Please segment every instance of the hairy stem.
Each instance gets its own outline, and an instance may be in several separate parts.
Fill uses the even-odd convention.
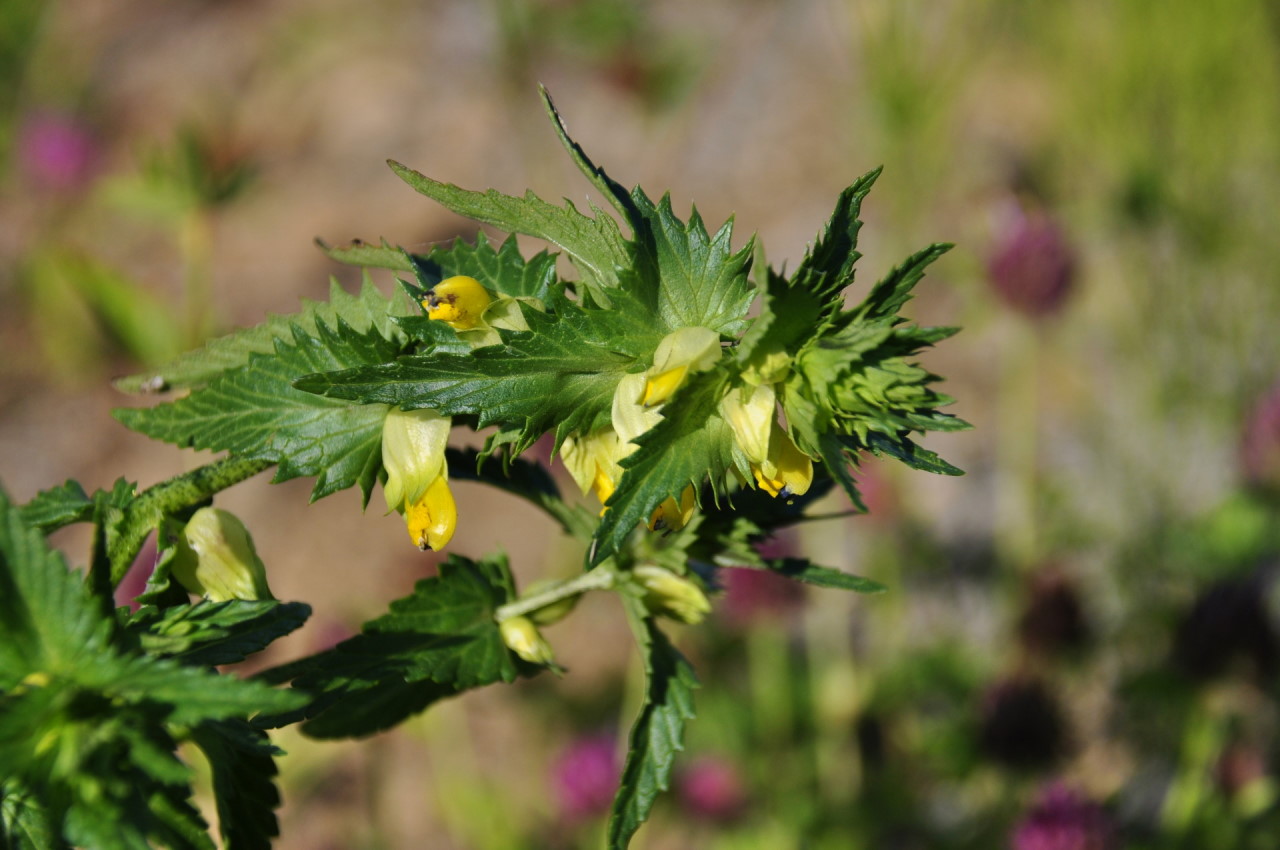
[[[495,620],[501,622],[511,618],[524,615],[567,598],[592,590],[602,590],[611,588],[615,584],[617,576],[613,568],[597,567],[596,569],[501,606],[495,612]]]
[[[114,587],[123,579],[149,533],[158,526],[166,515],[197,506],[217,493],[274,465],[274,460],[230,457],[209,464],[155,485],[142,492],[129,506],[118,523],[108,529],[108,552],[111,565],[110,581]]]

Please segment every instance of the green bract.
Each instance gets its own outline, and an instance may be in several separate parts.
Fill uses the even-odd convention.
[[[111,746],[127,747],[136,728],[168,754],[174,713],[197,723],[191,735],[213,761],[220,809],[248,806],[237,787],[241,763],[270,764],[270,749],[257,730],[304,721],[303,732],[321,738],[360,736],[384,729],[464,690],[557,669],[539,629],[569,612],[583,592],[606,590],[619,594],[649,677],[608,828],[609,847],[623,849],[668,785],[697,684],[691,667],[656,625],[657,614],[694,625],[713,608],[716,566],[746,565],[812,584],[867,593],[883,590],[877,583],[799,559],[763,560],[753,546],[778,527],[804,519],[806,507],[839,484],[860,507],[855,472],[863,452],[888,455],[916,468],[953,475],[959,471],[914,442],[914,434],[968,427],[938,409],[949,401],[911,357],[955,331],[911,325],[898,314],[927,266],[949,246],[931,245],[891,272],[856,303],[845,303],[856,261],[860,206],[879,173],[866,174],[843,193],[812,246],[789,276],[770,269],[755,238],[734,249],[731,221],[710,233],[695,209],[682,221],[665,195],[656,204],[641,188],[625,191],[572,142],[545,92],[547,115],[573,161],[614,211],[462,189],[391,162],[392,170],[416,190],[457,213],[513,234],[499,245],[479,237],[415,255],[387,244],[324,249],[336,260],[403,272],[403,296],[388,299],[367,283],[357,298],[333,288],[332,300],[227,336],[152,372],[119,382],[126,391],[187,390],[178,401],[116,412],[122,423],[154,438],[230,456],[140,493],[126,482],[91,496],[71,481],[13,510],[0,546],[25,548],[12,563],[53,559],[28,539],[71,522],[95,522],[94,592],[106,599],[150,533],[157,531],[160,551],[138,615],[122,624],[73,594],[58,597],[79,616],[55,628],[7,616],[13,635],[63,663],[59,670],[12,652],[0,695],[26,714],[0,718],[0,731],[52,735],[58,753],[74,753],[83,731],[48,714],[72,688],[123,694],[118,711],[104,702],[102,712],[127,724]],[[272,602],[192,603],[169,580],[199,578],[174,534],[219,491],[274,464],[276,480],[314,476],[313,499],[358,485],[365,504],[380,481],[388,507],[404,512],[414,542],[436,549],[449,543],[455,514],[446,478],[481,480],[533,502],[582,543],[584,571],[518,593],[505,557],[450,558],[354,637],[331,649],[261,673],[261,682],[291,683],[294,693],[245,686],[239,706],[262,706],[249,728],[247,712],[202,713],[155,683],[216,678],[202,667],[258,650],[298,618],[298,608]],[[50,817],[108,814],[137,802],[126,796],[93,809],[50,760],[14,736],[6,755],[22,764],[16,791],[54,789],[62,807]],[[519,456],[546,434],[579,488],[596,493],[602,505],[567,503],[546,469]],[[573,274],[561,279],[555,253],[520,256],[514,234],[531,235],[555,245]],[[491,429],[482,451],[446,447],[452,428]],[[147,672],[154,678],[132,682],[130,658],[175,658]],[[186,782],[157,755],[155,781],[181,791]],[[20,574],[19,591],[34,598],[50,591]],[[141,834],[167,828],[156,813]],[[465,513],[455,518],[463,526],[486,518]],[[265,826],[247,846],[265,846]],[[67,827],[73,840],[93,835]]]

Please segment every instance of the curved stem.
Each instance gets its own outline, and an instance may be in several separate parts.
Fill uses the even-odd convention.
[[[501,622],[515,617],[524,615],[554,603],[590,590],[602,590],[611,588],[615,584],[617,576],[612,568],[598,567],[591,571],[510,603],[498,607],[494,616],[496,621]]]
[[[117,585],[124,577],[149,533],[160,524],[164,516],[199,505],[216,493],[244,480],[274,465],[274,461],[252,458],[228,457],[154,485],[138,495],[124,512],[119,522],[108,528],[108,552],[111,565],[110,578],[113,586]]]

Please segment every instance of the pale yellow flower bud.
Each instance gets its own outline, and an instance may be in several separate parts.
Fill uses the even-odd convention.
[[[685,327],[670,333],[661,340],[655,351],[653,365],[644,373],[647,379],[641,403],[647,407],[664,403],[685,381],[689,374],[704,371],[714,366],[721,356],[720,335],[706,327]]]
[[[532,621],[523,615],[504,620],[498,624],[502,638],[507,647],[523,660],[536,664],[549,665],[554,662],[554,652]]]
[[[490,293],[474,278],[467,276],[454,276],[441,281],[429,291],[422,303],[429,318],[444,321],[457,330],[468,330],[476,326],[492,300]]]
[[[178,550],[172,563],[172,574],[188,591],[216,602],[235,599],[250,600],[274,599],[267,584],[265,567],[257,554],[251,538],[243,523],[230,512],[206,506],[196,511],[179,536],[177,543]]]
[[[645,602],[651,612],[665,614],[690,624],[700,623],[711,610],[710,602],[701,587],[693,580],[679,576],[665,568],[643,564],[632,571],[646,591]]]

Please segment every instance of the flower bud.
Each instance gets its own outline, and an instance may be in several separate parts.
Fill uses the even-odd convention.
[[[623,452],[622,444],[613,428],[605,427],[585,436],[569,436],[561,444],[560,455],[571,476],[584,494],[590,489],[594,489],[602,505],[610,498],[622,473],[618,462]]]
[[[681,328],[665,336],[656,348],[652,367],[645,372],[646,384],[641,403],[648,407],[664,403],[684,382],[688,374],[709,369],[719,360],[721,353],[719,334],[707,328],[695,326]]]
[[[257,554],[248,531],[238,518],[226,511],[206,506],[196,511],[178,538],[178,551],[172,564],[172,574],[188,591],[216,602],[234,599],[253,600],[274,599],[267,585],[265,567]]]
[[[802,495],[807,492],[813,481],[813,469],[812,460],[798,449],[786,431],[775,424],[770,436],[768,457],[763,464],[752,464],[752,470],[758,485],[772,496],[787,498]]]
[[[552,649],[529,618],[522,616],[518,616],[501,621],[499,627],[502,638],[507,647],[522,659],[528,662],[541,665],[550,665],[554,660],[554,654]]]
[[[733,388],[721,401],[720,408],[725,419],[733,431],[736,444],[752,464],[764,463],[768,456],[771,435],[776,427],[776,394],[771,384],[764,384],[754,387],[745,386]]]
[[[455,276],[443,280],[431,289],[422,303],[429,318],[444,321],[456,330],[468,330],[477,326],[492,300],[491,295],[476,279],[468,276]]]
[[[665,614],[690,624],[700,623],[711,610],[710,602],[701,587],[691,579],[679,576],[665,568],[648,565],[635,567],[633,573],[646,591],[645,603],[651,612]]]

